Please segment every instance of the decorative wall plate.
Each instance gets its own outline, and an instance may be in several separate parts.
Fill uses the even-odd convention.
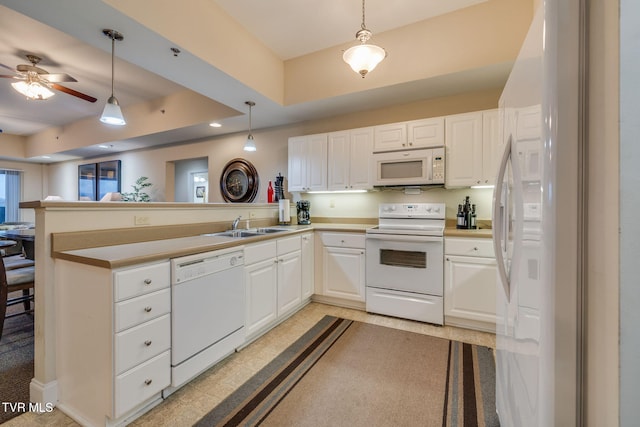
[[[259,185],[259,179],[257,171],[253,165],[247,160],[241,158],[237,158],[230,161],[225,165],[220,180],[220,186],[222,195],[225,201],[230,202],[252,202],[255,198],[257,194]]]

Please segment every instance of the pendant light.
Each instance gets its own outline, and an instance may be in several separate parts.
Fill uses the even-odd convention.
[[[247,137],[247,139],[243,148],[245,152],[246,151],[253,152],[257,150],[254,139],[251,129],[251,111],[253,106],[255,106],[255,102],[251,101],[246,101],[245,104],[249,106],[249,133]]]
[[[365,0],[362,0],[362,20],[361,29],[356,33],[356,37],[361,43],[346,50],[343,55],[343,59],[354,71],[358,73],[364,78],[366,74],[374,69],[387,55],[386,51],[381,47],[371,44],[366,44],[372,35],[371,31],[366,28],[365,23]]]
[[[125,125],[126,123],[122,114],[118,101],[114,95],[114,80],[115,40],[122,41],[124,36],[117,31],[110,29],[104,29],[103,34],[111,39],[112,43],[112,54],[111,63],[112,67],[111,72],[111,95],[108,99],[103,111],[100,121],[107,124],[118,125]]]

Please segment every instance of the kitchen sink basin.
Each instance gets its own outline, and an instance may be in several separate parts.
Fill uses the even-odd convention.
[[[282,232],[288,231],[288,230],[277,228],[258,228],[257,231],[257,233],[266,234]]]
[[[240,238],[258,236],[264,234],[253,231],[241,230],[229,230],[231,231],[227,231],[213,234],[215,236],[231,237],[236,238]]]
[[[258,236],[287,231],[289,230],[277,228],[272,228],[264,227],[266,228],[248,229],[228,230],[223,232],[204,234],[203,236],[242,238]]]

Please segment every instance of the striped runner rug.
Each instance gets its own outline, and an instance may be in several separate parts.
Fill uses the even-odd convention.
[[[499,425],[495,410],[495,368],[492,350],[488,348],[400,330],[329,316],[325,316],[320,322],[200,420],[195,426],[350,426],[431,426],[490,427]]]

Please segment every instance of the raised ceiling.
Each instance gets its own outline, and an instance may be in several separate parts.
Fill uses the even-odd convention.
[[[95,104],[61,93],[46,101],[27,101],[10,88],[10,79],[0,79],[0,128],[6,134],[32,136],[54,127],[64,127],[83,119],[99,116],[110,91],[110,41],[101,34],[101,29],[111,27],[124,32],[125,40],[116,46],[116,95],[124,108],[185,91],[197,92],[227,108],[223,128],[216,130],[200,125],[128,137],[126,141],[114,140],[112,144],[130,143],[123,150],[163,143],[188,140],[244,130],[246,124],[244,100],[257,99],[261,114],[254,115],[254,129],[358,111],[365,101],[368,108],[412,101],[427,90],[434,96],[442,96],[451,91],[472,90],[484,86],[499,86],[506,78],[509,67],[502,64],[469,74],[464,73],[406,85],[360,91],[330,99],[320,99],[292,107],[273,101],[257,90],[220,71],[184,49],[179,55],[182,67],[175,65],[176,57],[168,50],[172,43],[108,5],[119,0],[62,0],[52,3],[33,0],[0,0],[0,27],[4,30],[0,42],[0,63],[10,67],[26,63],[25,53],[34,53],[44,58],[40,65],[51,73],[66,72],[79,81],[65,85],[99,99]],[[199,0],[203,3],[213,1],[250,34],[257,38],[283,61],[353,41],[361,21],[361,2],[357,0],[271,0]],[[384,0],[369,0],[366,4],[366,25],[376,35],[488,0],[400,0],[392,2]],[[97,155],[101,152],[88,141],[85,147],[65,151],[66,155],[49,161]],[[133,51],[145,39],[145,49]],[[9,70],[0,67],[0,74],[10,74]],[[36,157],[26,160],[48,162]],[[416,93],[416,84],[424,89]]]

